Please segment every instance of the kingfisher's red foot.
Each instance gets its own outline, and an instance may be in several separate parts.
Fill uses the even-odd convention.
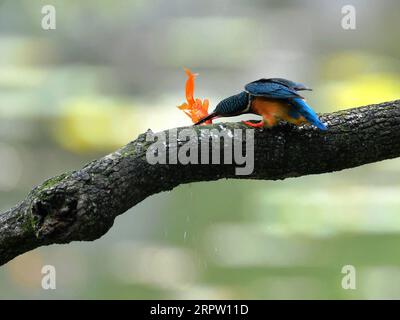
[[[262,119],[260,122],[256,123],[249,121],[241,121],[245,124],[251,127],[258,128],[260,128],[264,126],[264,122]]]

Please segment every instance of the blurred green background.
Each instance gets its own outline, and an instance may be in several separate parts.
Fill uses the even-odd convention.
[[[125,144],[150,127],[154,131],[190,124],[190,120],[175,107],[184,101],[185,66],[200,74],[196,83],[196,97],[209,98],[212,107],[222,98],[240,91],[245,83],[263,77],[279,76],[303,82],[315,89],[306,96],[309,103],[320,113],[399,98],[400,80],[399,1],[313,1],[141,0],[27,1],[0,1],[0,206],[2,211],[22,200],[33,186],[56,174],[81,167],[90,160],[106,154]],[[116,219],[114,226],[101,240],[44,247],[20,256],[0,269],[0,298],[111,298],[230,299],[329,298],[342,299],[365,298],[400,298],[400,158],[337,173],[277,181],[222,181],[183,185],[170,192],[152,196]],[[55,265],[57,273],[57,290],[41,289],[41,267],[46,264]],[[352,264],[357,270],[357,290],[345,290],[341,288],[342,266]],[[56,30],[43,30],[41,7],[50,3],[56,7]],[[341,7],[351,3],[356,9],[356,30],[343,30]]]

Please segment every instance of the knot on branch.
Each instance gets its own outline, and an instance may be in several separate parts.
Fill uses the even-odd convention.
[[[86,171],[82,170],[77,172],[67,173],[48,180],[32,191],[29,197],[31,201],[30,209],[27,214],[29,227],[33,230],[35,237],[44,244],[49,243],[65,243],[75,240],[94,240],[100,237],[109,230],[113,223],[113,217],[111,220],[107,213],[106,208],[99,208],[99,204],[96,200],[98,190],[91,185],[93,179]]]
[[[77,219],[77,210],[78,201],[61,190],[52,191],[51,189],[42,192],[38,198],[33,201],[31,209],[32,221],[31,225],[34,230],[36,237],[40,239],[50,239],[54,240],[59,239],[70,233],[68,230],[70,226],[72,226]]]

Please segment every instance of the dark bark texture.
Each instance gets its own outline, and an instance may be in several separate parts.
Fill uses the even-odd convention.
[[[0,265],[4,264],[20,254],[41,246],[56,243],[67,243],[78,240],[92,241],[104,235],[111,227],[116,217],[149,196],[164,191],[168,191],[181,184],[200,181],[211,181],[224,178],[274,180],[305,175],[331,172],[400,156],[400,100],[388,102],[322,115],[321,118],[329,127],[328,131],[322,132],[310,126],[297,127],[284,123],[272,129],[254,129],[254,172],[249,176],[240,176],[235,174],[236,163],[227,165],[177,164],[150,165],[146,158],[146,151],[153,142],[146,141],[146,133],[141,135],[134,141],[113,153],[88,164],[80,170],[66,173],[48,180],[41,185],[33,189],[21,203],[5,212],[0,214]],[[249,129],[243,123],[224,123],[209,126],[195,127],[196,132],[205,128],[214,128],[231,136],[232,129]],[[185,143],[181,140],[177,148]],[[178,132],[186,128],[177,128]]]

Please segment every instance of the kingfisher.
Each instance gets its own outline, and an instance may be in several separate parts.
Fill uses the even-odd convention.
[[[196,122],[195,125],[201,124],[207,121],[222,117],[227,117],[245,114],[254,114],[262,116],[263,119],[257,123],[246,121],[244,123],[252,127],[267,127],[272,128],[281,120],[283,120],[296,125],[311,124],[321,130],[327,130],[327,126],[322,122],[312,108],[306,102],[304,98],[297,92],[304,90],[313,90],[300,83],[281,78],[271,78],[267,79],[264,78],[245,84],[245,90],[235,95],[229,97],[219,102],[214,111],[207,116]]]

